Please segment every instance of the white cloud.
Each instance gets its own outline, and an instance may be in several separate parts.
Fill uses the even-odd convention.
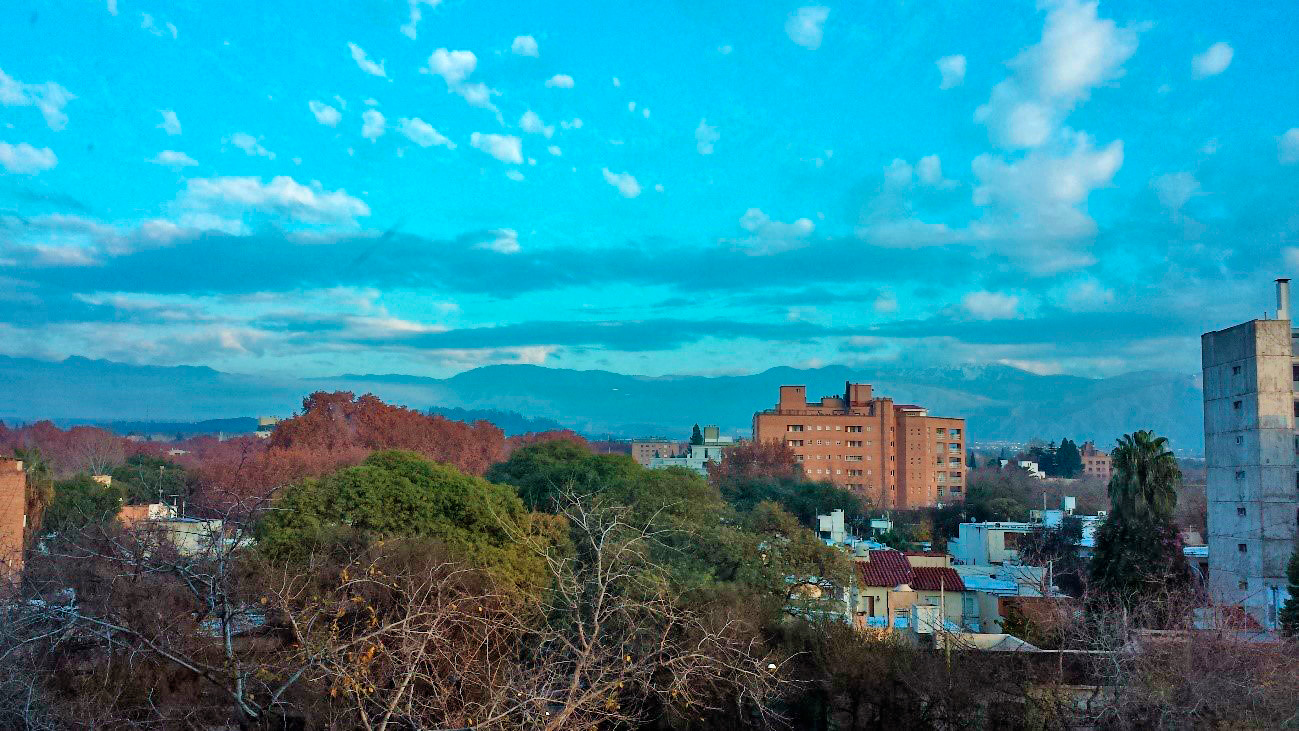
[[[376,140],[384,134],[386,130],[386,120],[383,114],[375,109],[367,109],[362,115],[363,123],[361,133],[362,137],[372,141]]]
[[[966,57],[958,54],[942,57],[936,61],[936,65],[940,72],[941,78],[940,89],[945,90],[959,86],[963,83],[966,72]]]
[[[554,156],[561,156],[562,154],[561,148],[555,145],[550,145],[547,149],[549,153]]]
[[[169,167],[176,169],[198,165],[196,161],[183,152],[170,150],[163,150],[148,162],[155,164]]]
[[[1038,147],[1047,142],[1061,119],[1081,101],[1086,99],[1093,88],[1118,78],[1123,74],[1122,64],[1137,50],[1136,30],[1117,27],[1112,20],[1097,18],[1097,3],[1061,0],[1050,6],[1040,42],[1023,51],[1010,64],[1014,75],[994,86],[988,102],[976,109],[975,120],[986,125],[995,141],[1006,148],[1017,149]]]
[[[474,132],[471,136],[471,146],[488,154],[502,162],[516,164],[523,163],[522,153],[521,138],[516,136]]]
[[[436,7],[440,4],[441,0],[408,0],[409,8],[409,19],[408,23],[401,26],[400,31],[410,39],[415,40],[417,36],[417,31],[418,25],[422,18],[422,5],[426,5],[432,8]]]
[[[943,182],[941,166],[941,161],[938,155],[928,155],[920,159],[916,165],[916,170],[917,176],[921,183],[928,185],[937,185]]]
[[[654,185],[654,189],[655,191],[660,193],[664,192],[665,188],[661,183],[658,183]]]
[[[628,173],[613,173],[607,168],[603,168],[602,173],[606,182],[617,188],[619,193],[624,197],[629,198],[634,198],[640,195],[641,188],[635,177]]]
[[[518,182],[524,181],[525,177],[522,172],[514,169],[509,169],[505,174],[508,179]]]
[[[998,248],[1021,254],[1032,252],[1031,264],[1045,273],[1090,264],[1091,256],[1076,247],[1077,240],[1096,235],[1096,224],[1081,208],[1093,190],[1110,185],[1123,160],[1123,142],[1118,140],[1098,149],[1085,133],[1072,133],[1067,153],[1056,155],[1038,149],[1011,163],[986,153],[973,159],[972,169],[979,182],[974,191],[973,203],[986,208],[984,218],[971,227],[974,233]]]
[[[347,44],[350,50],[351,56],[361,70],[369,74],[380,77],[386,77],[386,73],[383,62],[376,63],[368,58],[367,53],[352,41]]]
[[[733,47],[729,44],[718,47],[718,52],[722,55],[729,55],[733,51]]]
[[[464,50],[450,51],[445,48],[439,48],[432,53],[428,62],[429,69],[432,73],[442,77],[449,86],[457,85],[464,81],[476,68],[477,60],[474,52]]]
[[[511,46],[511,50],[515,55],[531,57],[539,57],[538,43],[532,35],[522,35],[514,38]]]
[[[26,143],[19,143],[15,145],[0,141],[0,166],[9,173],[24,174],[34,174],[53,168],[57,163],[57,158],[54,152],[48,148],[36,148]]]
[[[1283,247],[1283,261],[1286,267],[1293,272],[1295,270],[1299,270],[1299,247]]]
[[[1178,172],[1162,175],[1154,179],[1151,184],[1161,204],[1175,216],[1179,215],[1185,204],[1193,197],[1201,194],[1200,184],[1191,172]]]
[[[1200,54],[1196,54],[1192,59],[1192,71],[1195,78],[1200,79],[1220,74],[1228,68],[1233,58],[1234,52],[1232,47],[1223,41],[1214,44]]]
[[[522,116],[519,123],[520,128],[524,131],[531,134],[540,134],[548,138],[552,136],[554,131],[554,127],[545,125],[539,116],[535,112],[528,110]]]
[[[248,210],[285,216],[296,221],[308,223],[354,223],[357,217],[370,215],[370,209],[364,202],[347,194],[344,190],[326,191],[315,180],[309,185],[303,185],[286,176],[277,176],[266,184],[256,177],[191,178],[177,201],[183,208],[195,213],[240,215]]]
[[[517,231],[510,229],[494,229],[486,232],[486,236],[474,244],[474,248],[485,249],[504,254],[514,254],[520,251]]]
[[[981,320],[1012,319],[1019,316],[1019,297],[1012,295],[987,291],[972,291],[963,296],[961,303],[963,308],[971,317]]]
[[[545,87],[558,88],[574,88],[574,80],[571,76],[564,74],[556,74],[545,82]]]
[[[874,311],[878,314],[888,314],[896,312],[899,308],[899,304],[895,294],[889,291],[884,291],[879,294],[874,301],[872,306]]]
[[[575,119],[561,121],[560,126],[564,129],[581,129],[583,126],[583,121],[579,118],[573,118]]]
[[[458,94],[472,106],[496,111],[496,107],[491,103],[491,96],[498,93],[482,82],[468,83],[467,78],[476,69],[477,59],[473,52],[465,50],[450,51],[445,48],[439,48],[430,55],[427,71],[444,79],[450,92]]]
[[[1279,160],[1282,164],[1292,164],[1299,163],[1299,128],[1291,128],[1281,135],[1278,140]]]
[[[180,135],[182,131],[181,125],[175,112],[171,110],[158,110],[164,119],[157,127],[164,130],[167,135],[171,136]]]
[[[789,16],[785,25],[786,34],[794,43],[811,50],[819,49],[822,41],[823,27],[830,10],[827,6],[809,6],[800,8]]]
[[[619,78],[617,77],[613,77],[612,80],[612,85],[616,88],[620,87],[621,86],[621,82]]]
[[[885,169],[884,174],[884,178],[887,185],[891,187],[898,188],[909,186],[911,184],[913,175],[913,168],[909,163],[902,159],[898,158],[893,160]]]
[[[436,145],[444,146],[450,149],[456,149],[456,145],[448,138],[438,132],[435,128],[418,118],[403,118],[399,120],[398,127],[399,132],[416,144],[425,148]]]
[[[156,36],[170,35],[175,40],[178,36],[178,31],[175,25],[170,22],[166,22],[161,25],[157,23],[153,16],[148,13],[141,13],[141,28]]]
[[[720,134],[717,127],[709,126],[706,122],[706,118],[701,120],[695,131],[696,146],[699,154],[708,155],[712,154],[714,150],[714,145],[720,138]]]
[[[739,220],[739,226],[751,235],[747,238],[730,242],[746,249],[750,254],[763,255],[800,248],[806,245],[808,237],[814,232],[815,225],[809,218],[801,218],[789,223],[772,220],[769,215],[757,208],[749,208]]]
[[[309,109],[319,124],[332,127],[336,126],[341,119],[341,114],[338,109],[318,101],[314,100],[309,101]]]
[[[230,143],[241,149],[249,156],[254,156],[265,157],[269,159],[275,159],[275,154],[267,149],[260,143],[259,139],[247,133],[239,132],[231,136]]]
[[[649,118],[651,113],[649,108],[642,108],[642,117],[646,119],[648,119]]]
[[[1070,310],[1076,312],[1092,312],[1100,310],[1113,303],[1115,298],[1113,290],[1105,287],[1098,281],[1092,278],[1088,278],[1079,282],[1067,291],[1064,298],[1065,305]]]
[[[62,111],[68,102],[77,98],[61,86],[53,82],[30,84],[21,82],[7,75],[0,69],[0,105],[11,107],[34,106],[39,110],[50,130],[59,131],[65,128],[69,117]]]
[[[110,15],[116,16],[118,13],[117,0],[107,0],[107,10]]]

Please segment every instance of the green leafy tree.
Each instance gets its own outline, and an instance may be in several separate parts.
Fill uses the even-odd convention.
[[[816,516],[828,514],[835,509],[844,509],[846,524],[856,524],[863,520],[868,508],[867,502],[861,495],[826,482],[816,482],[796,477],[751,477],[724,481],[720,486],[722,497],[738,511],[748,511],[765,501],[777,503],[806,526],[815,527]]]
[[[1191,576],[1181,548],[1180,534],[1172,520],[1181,475],[1174,455],[1167,447],[1167,440],[1148,431],[1138,431],[1120,438],[1112,455],[1115,470],[1109,485],[1111,512],[1096,534],[1096,545],[1090,569],[1090,586],[1095,592],[1095,601],[1122,606],[1146,624],[1163,624],[1169,619],[1160,613],[1170,607],[1164,600],[1171,592],[1187,585]]]
[[[559,440],[530,445],[514,451],[508,460],[494,465],[487,471],[485,478],[491,482],[513,486],[526,506],[533,510],[554,511],[556,499],[570,492],[580,495],[590,494],[634,481],[644,469],[626,455],[595,455],[584,447],[570,441]]]
[[[361,465],[345,468],[321,478],[309,478],[290,486],[257,526],[260,551],[276,562],[301,560],[313,553],[353,549],[357,546],[395,538],[419,538],[434,540],[476,566],[492,572],[497,578],[521,586],[536,586],[543,581],[545,561],[525,544],[533,540],[560,546],[564,543],[562,522],[553,517],[529,512],[511,488],[464,474],[449,465],[430,462],[414,452],[391,450],[372,453]]]
[[[188,474],[183,467],[168,459],[146,454],[137,454],[128,458],[125,463],[112,469],[110,474],[115,484],[122,484],[128,504],[144,504],[160,502],[170,502],[177,498],[183,498],[188,495],[189,483]]]
[[[1085,564],[1079,554],[1078,544],[1082,537],[1082,524],[1078,517],[1066,516],[1058,527],[1038,526],[1020,541],[1020,556],[1025,564],[1037,566],[1050,566],[1053,581],[1065,593],[1074,597],[1081,596],[1084,588]]]
[[[68,533],[95,525],[103,525],[115,519],[124,502],[124,492],[119,485],[104,485],[85,473],[66,480],[56,482],[54,486],[54,498],[43,519],[43,530],[56,533]]]
[[[699,425],[697,423],[693,426],[690,444],[695,445],[701,445],[705,442]]]
[[[1060,445],[1055,452],[1055,469],[1059,477],[1070,478],[1076,477],[1082,472],[1083,466],[1081,456],[1076,444],[1068,439],[1062,439]]]
[[[1287,567],[1288,589],[1289,596],[1281,610],[1279,618],[1282,631],[1287,637],[1299,637],[1299,549],[1292,555]]]

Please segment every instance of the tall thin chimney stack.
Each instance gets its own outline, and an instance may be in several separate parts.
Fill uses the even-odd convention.
[[[1276,319],[1281,320],[1290,320],[1289,307],[1290,302],[1289,291],[1289,285],[1290,279],[1286,278],[1276,278],[1277,296],[1277,308]]]

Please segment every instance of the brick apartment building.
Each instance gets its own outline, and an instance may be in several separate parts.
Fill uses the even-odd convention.
[[[26,525],[26,476],[21,461],[9,458],[0,458],[0,594],[5,584],[16,580],[23,567],[23,550]]]
[[[1113,469],[1110,455],[1106,452],[1097,449],[1092,441],[1087,441],[1079,449],[1081,459],[1083,467],[1082,476],[1096,478],[1106,481],[1110,479]]]
[[[754,413],[753,422],[754,441],[785,442],[795,451],[808,477],[858,491],[880,508],[914,508],[961,500],[965,491],[965,445],[967,441],[964,419],[930,416],[923,406],[894,404],[892,399],[873,396],[870,384],[846,383],[844,396],[823,397],[819,402],[808,403],[805,386],[781,386],[777,408]]]
[[[683,456],[688,446],[687,442],[664,439],[648,439],[646,440],[634,440],[631,445],[631,455],[638,464],[648,467],[654,458],[673,458]]]

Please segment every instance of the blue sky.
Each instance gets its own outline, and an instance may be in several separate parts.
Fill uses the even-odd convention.
[[[1011,2],[862,2],[816,5],[768,2],[593,3],[370,0],[322,8],[316,3],[97,2],[17,2],[0,6],[0,354],[52,358],[80,355],[151,364],[200,364],[235,372],[305,375],[400,372],[440,376],[491,363],[529,363],[645,374],[753,372],[777,365],[892,363],[909,366],[1004,363],[1039,372],[1098,376],[1150,368],[1197,371],[1199,333],[1260,315],[1273,306],[1270,279],[1299,273],[1299,9],[1291,3]]]

